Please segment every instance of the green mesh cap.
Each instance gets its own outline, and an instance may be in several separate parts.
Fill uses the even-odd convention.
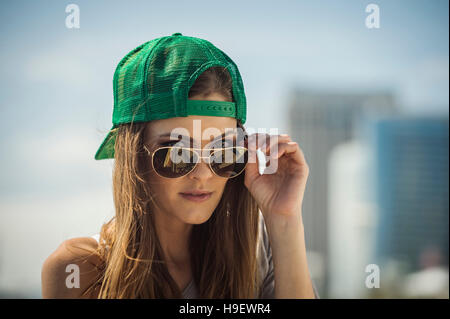
[[[233,117],[240,120],[244,124],[246,120],[246,100],[242,80],[236,64],[223,52],[208,41],[199,38],[184,36],[180,33],[175,33],[170,36],[166,36],[151,40],[139,46],[127,54],[118,64],[113,78],[114,104],[112,121],[113,126],[102,143],[95,155],[96,160],[114,158],[115,134],[119,125],[132,122],[140,122],[177,117],[185,117],[189,115],[199,115]],[[233,102],[197,100],[188,100],[188,93],[198,76],[207,69],[214,66],[222,66],[228,70],[232,80]]]

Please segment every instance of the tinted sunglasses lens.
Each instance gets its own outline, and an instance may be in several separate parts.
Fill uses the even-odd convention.
[[[248,152],[246,148],[242,147],[230,147],[222,150],[216,150],[211,153],[211,166],[216,174],[222,177],[228,178],[232,178],[240,174],[244,170],[246,165],[248,161]]]
[[[163,177],[174,178],[180,177],[185,175],[189,173],[193,168],[198,160],[198,155],[190,149],[186,148],[172,147],[162,148],[158,150],[154,153],[153,160],[153,166],[156,172]]]

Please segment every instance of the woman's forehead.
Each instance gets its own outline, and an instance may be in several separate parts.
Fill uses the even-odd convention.
[[[228,135],[234,132],[236,134],[237,119],[229,117],[203,116],[188,116],[186,117],[178,117],[167,119],[157,120],[148,122],[146,128],[146,137],[153,138],[162,136],[178,135],[178,134],[191,136],[195,139],[210,140],[218,137],[224,134]],[[195,136],[193,135],[200,135],[201,136]]]

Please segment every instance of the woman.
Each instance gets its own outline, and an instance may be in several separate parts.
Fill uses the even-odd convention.
[[[235,64],[228,56],[208,41],[175,33],[171,36],[154,39],[134,49],[121,60],[114,75],[114,98],[113,127],[97,152],[96,159],[114,158],[113,183],[115,216],[101,228],[100,236],[74,238],[65,241],[45,260],[42,271],[42,294],[44,298],[316,298],[307,265],[301,207],[309,169],[301,150],[287,135],[271,136],[260,134],[247,135],[243,126],[246,118],[246,103],[241,77]],[[278,163],[277,172],[260,176],[256,159],[256,145],[263,145],[263,150],[270,160]],[[68,283],[67,265],[76,265],[80,271],[71,277],[74,281]]]

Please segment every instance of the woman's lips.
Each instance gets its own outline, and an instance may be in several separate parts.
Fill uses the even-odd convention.
[[[197,202],[201,202],[205,201],[211,197],[212,193],[205,194],[201,195],[196,195],[181,193],[179,193],[183,198],[192,201]]]

